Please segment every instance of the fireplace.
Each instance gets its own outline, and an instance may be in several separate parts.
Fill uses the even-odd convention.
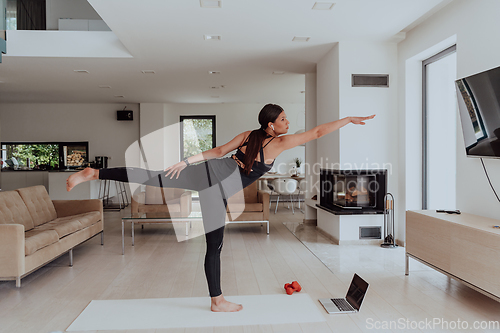
[[[382,214],[384,210],[384,197],[387,193],[387,170],[383,169],[348,170],[326,169],[321,169],[320,174],[320,202],[319,207],[327,210],[335,214],[343,215],[352,214]]]

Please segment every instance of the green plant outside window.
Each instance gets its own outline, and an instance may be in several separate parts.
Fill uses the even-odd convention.
[[[20,166],[28,166],[26,163],[28,158],[30,161],[30,167],[34,167],[36,165],[47,165],[54,168],[59,164],[59,144],[16,144],[14,145],[3,145],[2,148],[6,149],[5,160],[9,160],[13,157],[17,160]]]

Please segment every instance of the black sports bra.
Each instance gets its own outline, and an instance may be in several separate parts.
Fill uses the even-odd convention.
[[[276,137],[272,137],[274,138],[270,140],[264,146],[260,148],[260,161],[254,161],[254,163],[252,167],[252,170],[256,170],[256,171],[265,173],[271,169],[274,163],[274,159],[271,164],[268,164],[264,163],[264,157],[263,148],[265,147]],[[235,156],[241,163],[244,159],[245,155],[240,149],[242,147],[247,145],[248,143],[248,137],[242,145],[238,147],[236,153],[232,155]],[[273,136],[267,135],[266,139]]]

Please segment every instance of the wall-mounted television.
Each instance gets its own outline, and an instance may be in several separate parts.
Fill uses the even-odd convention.
[[[459,110],[467,156],[472,157],[479,157],[500,158],[500,66],[492,69],[460,79],[455,81],[456,87]]]

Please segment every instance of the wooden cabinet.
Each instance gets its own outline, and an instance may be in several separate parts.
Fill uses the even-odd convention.
[[[500,220],[493,219],[465,213],[459,215],[443,213],[437,213],[433,211],[406,211],[406,275],[409,275],[409,258],[415,259],[449,276],[465,283],[471,287],[495,299],[500,302],[500,229],[494,227],[500,224]]]

